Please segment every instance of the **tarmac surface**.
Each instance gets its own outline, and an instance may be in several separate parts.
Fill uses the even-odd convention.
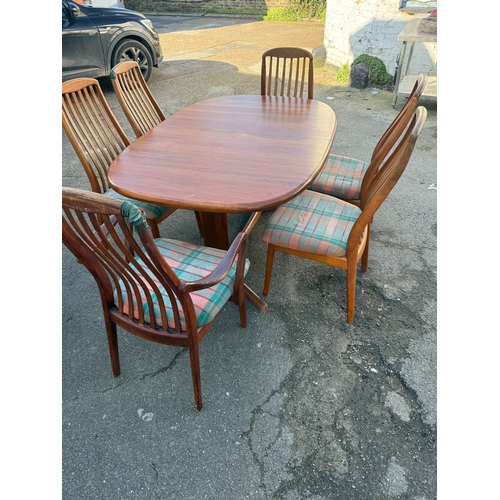
[[[243,499],[315,500],[388,499],[432,500],[437,497],[437,457],[436,362],[437,104],[422,102],[428,109],[427,121],[405,173],[375,216],[372,226],[369,269],[358,274],[354,324],[345,322],[345,271],[284,254],[276,255],[267,313],[261,313],[248,303],[248,328],[239,327],[238,309],[229,302],[200,346],[204,407],[200,413],[195,411],[187,350],[152,343],[119,330],[122,373],[116,379],[112,375],[99,296],[92,277],[63,246],[62,255],[62,493],[64,499],[238,500]],[[150,89],[167,116],[197,101],[221,95],[260,93],[260,55],[269,47],[294,44],[311,50],[323,43],[323,25],[314,23],[275,23],[232,17],[150,16],[161,35],[164,59],[149,81]],[[367,160],[379,138],[402,106],[402,97],[393,110],[390,91],[333,86],[331,69],[315,69],[315,98],[333,107],[339,123],[332,151]],[[259,237],[272,211],[264,213],[251,234],[248,255],[251,265],[246,282],[261,295],[267,247]],[[163,236],[201,243],[194,214],[179,210],[159,226]],[[88,180],[63,131],[63,186],[89,189]],[[105,95],[131,140],[135,138],[106,79],[101,82]],[[230,236],[234,236],[246,222],[248,214],[230,215]]]

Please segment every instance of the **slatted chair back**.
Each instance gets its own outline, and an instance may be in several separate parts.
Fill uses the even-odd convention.
[[[110,76],[114,91],[121,107],[137,138],[141,136],[160,123],[165,120],[166,117],[153,96],[142,74],[138,63],[134,61],[127,61],[117,64],[111,71]]]
[[[116,326],[133,334],[157,343],[189,347],[193,385],[197,410],[202,410],[202,400],[198,345],[214,321],[224,303],[230,300],[239,305],[241,326],[246,326],[244,275],[249,266],[246,259],[247,235],[243,232],[238,234],[228,252],[193,245],[163,238],[154,240],[144,216],[133,203],[78,189],[62,188],[62,239],[64,244],[89,271],[97,283],[101,297],[113,375],[118,376],[120,372]],[[182,271],[193,278],[188,280],[178,277]],[[197,267],[197,256],[202,264]],[[210,266],[216,269],[209,273]]]
[[[125,133],[112,112],[105,98],[97,80],[89,78],[78,78],[62,83],[62,125],[65,132],[88,176],[92,191],[99,193],[104,193],[110,188],[107,177],[107,173],[110,165],[113,161],[130,143]]]
[[[261,95],[272,96],[295,97],[313,99],[314,88],[313,67],[313,57],[311,53],[305,49],[294,47],[276,47],[268,50],[262,54],[261,71]]]
[[[402,133],[402,137],[393,151],[386,155],[370,182],[363,182],[360,198],[360,207],[363,213],[358,219],[351,232],[349,239],[348,247],[354,248],[356,244],[357,232],[361,235],[362,230],[370,223],[375,213],[394,187],[406,168],[413,153],[414,147],[425,123],[427,116],[427,110],[424,106],[419,106],[413,115],[408,125]]]

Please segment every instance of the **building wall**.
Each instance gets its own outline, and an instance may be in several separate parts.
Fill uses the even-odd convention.
[[[412,19],[413,15],[400,11],[401,0],[327,0],[324,46],[326,51],[326,64],[339,68],[346,63],[350,63],[358,56],[362,54],[369,54],[379,58],[384,62],[389,73],[394,74],[397,59],[400,53],[402,42],[396,39],[407,22]],[[437,43],[416,43],[411,68],[411,73],[424,73],[432,75],[437,75]],[[406,55],[407,58],[410,44],[408,44]]]
[[[242,10],[258,12],[263,11],[269,8],[278,7],[287,5],[288,0],[124,0],[125,6],[128,9],[153,12],[161,11],[166,12],[199,12],[207,9]]]

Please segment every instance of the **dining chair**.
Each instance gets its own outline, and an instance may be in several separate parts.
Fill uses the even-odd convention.
[[[271,216],[263,232],[262,238],[268,245],[267,259],[264,286],[264,296],[268,296],[275,250],[323,263],[346,270],[347,314],[347,323],[353,323],[357,269],[358,262],[362,260],[362,270],[366,272],[368,265],[368,252],[370,232],[370,223],[374,214],[395,186],[409,162],[417,140],[427,117],[427,109],[421,105],[417,109],[396,148],[385,157],[370,183],[363,182],[359,207],[345,201],[322,193],[306,190],[288,202],[278,207]]]
[[[176,208],[152,204],[142,201],[130,199],[114,191],[109,185],[107,174],[109,167],[113,161],[130,143],[128,138],[117,120],[105,98],[101,88],[97,80],[90,78],[78,78],[62,83],[62,126],[81,163],[85,170],[93,192],[104,194],[122,201],[128,200],[144,212],[155,237],[160,237],[158,224],[173,213]]]
[[[142,74],[138,63],[134,61],[124,61],[113,67],[110,73],[110,77],[113,88],[119,103],[137,138],[138,138],[151,129],[166,119],[164,114],[151,92]]]
[[[360,198],[361,186],[364,181],[372,178],[380,167],[382,161],[386,156],[387,152],[394,148],[401,133],[408,125],[418,104],[419,99],[422,94],[427,82],[427,75],[420,73],[406,102],[396,117],[391,123],[377,143],[373,151],[370,162],[331,153],[321,171],[307,189],[332,196],[360,206]]]
[[[124,61],[113,67],[110,73],[111,82],[116,96],[121,107],[137,138],[141,137],[144,134],[166,119],[164,114],[151,92],[144,78],[137,62],[133,61]],[[195,211],[196,220],[201,237],[203,234],[201,218],[199,211]]]
[[[95,278],[100,294],[113,376],[120,375],[117,326],[130,333],[157,343],[188,348],[196,409],[202,410],[202,397],[199,352],[199,344],[227,302],[232,301],[238,306],[241,326],[246,327],[244,277],[250,264],[246,256],[248,237],[244,231],[237,235],[229,249],[225,251],[164,238],[154,239],[143,213],[132,203],[89,191],[62,187],[62,242]]]
[[[311,53],[304,49],[296,47],[278,47],[267,50],[262,54],[261,71],[261,95],[274,96],[295,97],[302,98],[307,93],[307,99],[313,99],[314,82],[313,73],[313,57]]]

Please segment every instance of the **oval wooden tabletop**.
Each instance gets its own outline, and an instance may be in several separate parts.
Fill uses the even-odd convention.
[[[233,213],[265,210],[276,206],[294,197],[309,185],[322,167],[331,148],[336,129],[336,117],[332,109],[324,103],[307,99],[240,95],[211,98],[186,107],[131,143],[113,162],[108,173],[109,182],[113,189],[126,196],[159,204],[200,211]]]

